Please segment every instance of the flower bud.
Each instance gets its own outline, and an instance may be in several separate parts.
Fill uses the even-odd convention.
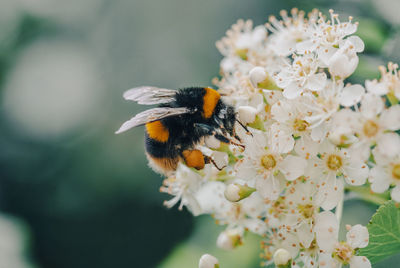
[[[238,109],[239,118],[242,123],[245,124],[252,123],[255,121],[256,117],[257,111],[254,107],[248,106],[240,106]]]
[[[253,86],[257,87],[257,84],[263,81],[267,78],[267,74],[264,69],[265,68],[260,67],[256,67],[251,70],[250,70],[249,74],[250,80],[253,85]]]
[[[251,195],[256,189],[253,188],[246,185],[241,185],[234,183],[236,184],[231,184],[226,187],[224,194],[226,199],[232,202],[237,202]]]
[[[249,77],[250,81],[254,87],[258,88],[274,90],[275,89],[279,89],[271,77],[266,73],[264,68],[262,67],[254,67],[249,73]]]
[[[205,254],[203,255],[202,255],[199,261],[199,268],[219,268],[219,264],[218,259],[213,256],[209,254]]]
[[[221,232],[217,239],[217,246],[222,249],[227,250],[231,250],[238,246],[242,244],[242,239],[241,241],[242,233],[240,230],[236,229],[231,229]]]
[[[276,250],[273,256],[274,264],[275,262],[276,267],[282,268],[286,267],[290,267],[291,257],[290,253],[285,249],[281,248],[277,249],[279,250]]]

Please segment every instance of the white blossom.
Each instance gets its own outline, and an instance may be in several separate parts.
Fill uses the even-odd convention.
[[[224,57],[220,63],[220,77],[213,80],[225,103],[234,106],[237,122],[231,135],[226,134],[229,144],[225,143],[213,136],[203,137],[200,142],[192,147],[201,151],[210,160],[203,170],[195,170],[187,167],[181,158],[176,171],[170,172],[160,190],[174,196],[165,203],[169,208],[179,203],[179,210],[186,206],[193,215],[210,214],[221,225],[226,226],[216,240],[217,246],[227,250],[233,249],[245,242],[246,231],[264,237],[262,245],[265,265],[301,267],[341,267],[348,264],[352,268],[370,268],[371,264],[367,257],[355,255],[357,249],[367,247],[369,240],[368,230],[359,224],[348,226],[347,241],[338,241],[341,212],[346,195],[345,188],[368,187],[375,193],[391,192],[391,199],[400,202],[400,84],[400,74],[397,64],[389,63],[387,67],[380,67],[381,76],[380,80],[368,80],[361,84],[348,84],[345,79],[352,75],[358,65],[359,55],[364,49],[364,44],[360,37],[355,35],[358,24],[350,17],[344,22],[331,10],[328,18],[316,10],[308,13],[294,9],[290,13],[282,11],[279,18],[271,16],[267,24],[254,27],[251,21],[240,20],[227,31],[226,36],[217,42],[217,47]],[[199,267],[210,268],[218,267],[218,260],[207,253],[200,259]]]
[[[218,268],[219,266],[219,264],[218,259],[213,256],[209,254],[206,254],[202,255],[199,261],[199,268]]]

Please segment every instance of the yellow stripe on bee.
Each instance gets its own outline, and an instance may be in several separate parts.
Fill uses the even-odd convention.
[[[205,88],[206,92],[206,93],[203,97],[203,115],[205,118],[209,118],[211,117],[218,102],[220,98],[220,94],[215,90],[211,88]]]
[[[186,164],[188,167],[192,167],[198,170],[203,169],[205,165],[204,156],[200,150],[184,150],[182,153],[184,159]]]
[[[154,122],[146,123],[146,129],[149,136],[152,139],[163,143],[167,141],[169,137],[169,132],[167,128],[160,122],[162,121],[152,121]]]

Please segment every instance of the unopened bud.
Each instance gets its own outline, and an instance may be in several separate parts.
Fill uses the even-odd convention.
[[[263,67],[254,67],[249,73],[250,82],[251,82],[254,87],[259,88],[273,90],[279,89],[273,80],[268,74]]]
[[[260,67],[256,67],[251,70],[250,70],[249,74],[250,80],[254,87],[257,87],[257,84],[263,81],[267,78],[267,74],[264,69],[265,68]]]
[[[237,202],[251,195],[256,189],[253,188],[246,185],[242,185],[238,184],[234,183],[236,184],[231,184],[226,187],[224,194],[226,199],[232,202]]]
[[[257,111],[254,107],[248,106],[240,106],[238,109],[239,118],[241,122],[241,123],[246,124],[255,122]]]
[[[217,246],[222,249],[227,250],[231,250],[238,246],[242,244],[242,239],[241,241],[242,233],[237,229],[230,229],[222,232],[220,234],[217,239]]]
[[[202,255],[199,261],[199,268],[219,268],[219,264],[218,259],[213,256],[209,254],[205,254],[203,255]]]
[[[276,266],[277,267],[282,268],[291,267],[291,256],[289,252],[286,249],[280,248],[277,250],[276,250],[273,256],[274,262]]]

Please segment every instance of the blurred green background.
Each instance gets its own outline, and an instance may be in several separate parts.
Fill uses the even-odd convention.
[[[0,0],[0,268],[40,267],[44,268],[169,267],[197,267],[199,257],[206,252],[217,255],[223,267],[259,267],[259,238],[250,235],[246,237],[246,245],[231,254],[216,249],[215,240],[222,227],[217,227],[208,216],[193,218],[188,212],[162,207],[162,201],[170,197],[159,192],[162,178],[149,169],[143,151],[143,129],[138,128],[117,136],[113,133],[124,121],[145,108],[123,100],[121,94],[127,89],[141,85],[152,85],[173,88],[211,84],[211,78],[218,74],[221,57],[214,44],[238,18],[253,19],[256,24],[264,23],[271,14],[278,15],[279,10],[295,7],[308,11],[317,7],[325,12],[333,7],[345,21],[350,14],[360,22],[359,33],[366,43],[366,52],[360,57],[360,65],[351,82],[358,82],[378,76],[377,67],[389,60],[398,62],[400,58],[400,3],[395,0],[290,1],[250,0],[246,1],[210,0],[83,0]],[[375,207],[356,201],[350,201],[345,204],[344,222],[366,224]],[[400,260],[395,257],[375,267],[384,267]]]

